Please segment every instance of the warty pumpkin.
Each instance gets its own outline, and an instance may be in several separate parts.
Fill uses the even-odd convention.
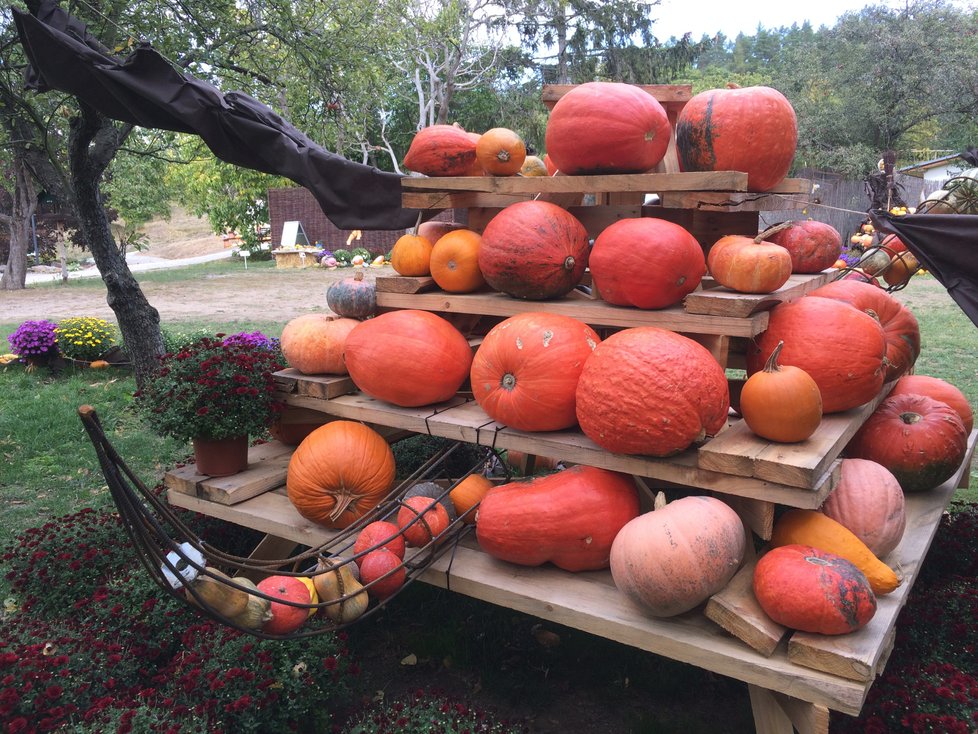
[[[725,425],[729,409],[729,388],[725,372],[707,349],[693,340],[672,331],[649,326],[629,328],[613,334],[599,344],[585,363],[578,385],[576,396],[578,422],[585,435],[601,447],[614,453],[668,456],[684,450],[694,442],[715,434]]]
[[[525,143],[516,132],[508,128],[497,127],[487,130],[481,135],[476,147],[476,158],[484,170],[490,175],[509,176],[519,173],[527,156]]]
[[[751,375],[742,386],[739,404],[739,412],[752,432],[771,441],[787,443],[803,441],[811,436],[822,422],[822,399],[818,386],[808,373],[798,367],[778,365],[778,357],[783,347],[783,342],[779,342],[765,364],[763,369]]]
[[[548,118],[545,136],[545,148],[555,167],[566,175],[624,173],[637,173],[653,169],[665,156],[671,136],[671,126],[664,108],[655,98],[636,86],[615,82],[589,82],[574,87],[556,102]]]
[[[632,520],[618,533],[612,546],[610,563],[613,580],[618,589],[653,616],[668,617],[689,611],[726,586],[740,566],[746,549],[746,534],[742,521],[735,511],[719,499],[705,496],[688,496],[666,504],[660,494],[655,509]]]
[[[882,326],[886,342],[885,381],[888,382],[908,372],[914,364],[920,353],[920,333],[918,321],[911,311],[894,297],[875,285],[852,279],[844,279],[828,283],[812,291],[810,295],[843,301],[873,317]]]
[[[865,574],[875,594],[880,595],[889,593],[896,589],[901,583],[895,572],[872,553],[870,549],[854,534],[835,520],[818,511],[795,508],[785,512],[775,520],[770,546],[774,548],[794,544],[810,546],[838,555],[850,561]]]
[[[442,290],[452,293],[468,293],[478,290],[486,283],[479,268],[479,252],[482,237],[477,233],[468,229],[456,229],[445,234],[435,242],[430,259],[430,271],[435,282]]]
[[[787,227],[767,235],[766,240],[785,248],[790,255],[793,273],[817,273],[831,267],[841,255],[843,249],[841,233],[829,224],[810,219],[789,222]]]
[[[874,461],[856,458],[844,458],[841,463],[841,476],[838,484],[823,504],[821,511],[844,526],[866,544],[873,554],[882,559],[896,548],[903,536],[906,525],[905,501],[903,491],[896,477],[884,466]]]
[[[519,298],[542,300],[559,297],[571,291],[580,281],[587,267],[590,244],[587,230],[573,214],[553,203],[533,200],[511,204],[497,213],[484,228],[478,256],[479,269],[488,284],[495,290]]]
[[[791,365],[801,368],[814,379],[820,390],[825,414],[843,411],[866,403],[878,394],[883,386],[885,374],[884,360],[887,346],[885,335],[879,321],[849,304],[828,298],[806,295],[794,301],[777,304],[770,312],[768,328],[747,345],[747,371],[749,376],[761,370],[779,341],[785,342],[779,360],[782,365]]]
[[[875,616],[877,605],[876,597],[865,576],[852,562],[838,555],[806,545],[792,544],[770,550],[760,558],[755,568],[753,580],[754,595],[764,612],[775,622],[791,629],[818,634],[831,635],[847,634],[863,627]]]
[[[345,343],[349,333],[361,322],[350,318],[336,318],[320,313],[311,313],[298,316],[289,321],[283,329],[280,341],[282,352],[287,364],[304,374],[347,374],[344,356]]]
[[[365,279],[363,267],[358,267],[352,277],[345,278],[330,285],[327,290],[326,299],[328,307],[339,316],[357,319],[365,319],[375,314],[377,309],[375,283]]]
[[[650,217],[622,219],[606,227],[595,239],[588,262],[594,284],[602,299],[612,304],[647,309],[665,308],[681,302],[683,298],[698,287],[706,271],[706,262],[701,245],[684,227],[668,221]]]
[[[511,427],[526,431],[551,431],[565,429],[576,425],[576,393],[578,381],[585,362],[600,341],[598,334],[589,326],[569,316],[536,312],[526,312],[506,319],[495,326],[487,333],[474,356],[470,372],[470,381],[474,398],[490,418]]]
[[[344,420],[339,420],[325,424],[311,433],[296,449],[289,462],[286,481],[287,495],[301,516],[330,528],[345,528],[377,506],[390,490],[394,481],[395,467],[393,452],[385,439],[373,429],[363,424]]]
[[[486,553],[501,560],[527,566],[538,566],[548,562],[572,572],[607,568],[613,540],[624,525],[639,514],[638,491],[632,478],[624,474],[584,465],[577,466],[542,477],[495,486],[487,492],[480,504],[476,521],[476,533],[479,544]]]
[[[443,124],[430,126],[417,131],[403,160],[404,166],[411,171],[434,177],[467,175],[476,161],[476,140],[471,137],[460,126]]]
[[[375,398],[404,407],[415,407],[441,402],[453,397],[468,375],[472,360],[472,351],[465,337],[445,319],[431,312],[406,309],[384,313],[361,323],[348,335],[345,356],[349,374],[359,389]]]
[[[966,456],[968,435],[959,414],[947,404],[926,396],[908,393],[889,396],[883,400],[852,438],[844,451],[848,457],[871,459],[888,468],[897,479],[904,492],[926,491],[935,488],[954,475]]]
[[[676,122],[676,140],[680,166],[683,171],[740,171],[748,174],[748,190],[755,192],[767,191],[777,186],[787,175],[794,157],[797,141],[797,120],[790,102],[777,90],[765,86],[740,87],[731,83],[728,88],[704,91],[693,96],[682,109]]]
[[[718,283],[737,292],[757,294],[770,293],[782,287],[789,279],[792,269],[791,257],[787,250],[780,246],[764,240],[765,232],[753,237],[738,235],[728,235],[721,238],[710,247],[707,256],[707,269]]]
[[[887,397],[892,397],[902,394],[918,394],[927,396],[951,406],[959,415],[962,419],[966,433],[970,435],[974,425],[974,415],[973,410],[967,398],[958,387],[944,380],[936,377],[920,374],[900,376]]]
[[[433,243],[425,237],[415,234],[404,234],[396,241],[391,251],[391,266],[400,275],[413,277],[430,275],[430,263]]]

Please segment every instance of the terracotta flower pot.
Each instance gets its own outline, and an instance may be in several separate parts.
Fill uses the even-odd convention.
[[[248,435],[216,440],[197,438],[192,439],[196,464],[198,473],[214,477],[221,477],[235,474],[248,467]]]

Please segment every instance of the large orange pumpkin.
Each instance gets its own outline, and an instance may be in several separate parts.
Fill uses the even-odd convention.
[[[457,229],[445,234],[435,243],[431,253],[430,262],[431,274],[436,283],[442,290],[452,293],[468,293],[478,290],[486,283],[479,268],[479,253],[481,238],[479,234],[469,229]]]
[[[671,331],[650,326],[626,329],[611,335],[597,346],[584,365],[576,394],[578,421],[583,432],[595,443],[613,453],[667,456],[685,450],[695,441],[717,433],[725,424],[729,408],[729,388],[724,371],[706,348],[689,338]]]
[[[892,472],[905,492],[926,491],[935,488],[954,475],[966,455],[968,435],[959,414],[947,404],[923,395],[899,394],[885,399],[854,435],[844,451],[848,457],[869,459],[883,465]]]
[[[345,528],[366,514],[380,503],[391,489],[395,476],[395,465],[393,453],[386,440],[370,427],[356,422],[340,420],[325,424],[311,433],[296,449],[290,460],[287,473],[286,486],[289,499],[303,517],[331,528]]]
[[[493,327],[484,338],[473,359],[470,375],[473,394],[479,404],[491,418],[510,427],[527,431],[550,431],[570,428],[576,424],[576,391],[579,377],[585,362],[600,341],[598,334],[589,326],[569,316],[532,312],[527,312],[509,318]]]
[[[344,350],[347,336],[361,322],[350,318],[335,318],[322,313],[301,315],[289,321],[283,329],[280,341],[283,355],[290,366],[305,374],[347,374],[344,356]]]
[[[821,511],[841,524],[855,535],[879,558],[883,558],[896,548],[903,536],[906,525],[905,502],[903,491],[896,477],[885,467],[874,461],[856,458],[845,458],[841,463],[841,476],[837,486],[823,504]]]
[[[509,205],[496,214],[484,228],[478,258],[479,269],[488,284],[495,290],[520,298],[542,300],[558,297],[571,291],[580,281],[587,267],[590,244],[587,231],[581,222],[569,212],[553,203],[540,201],[525,201]]]
[[[574,572],[607,568],[612,543],[623,526],[639,514],[638,492],[633,478],[625,474],[584,465],[577,465],[572,468],[539,478],[513,482],[491,488],[480,503],[476,520],[476,533],[479,544],[486,553],[501,560],[527,566],[536,566],[549,562],[565,570]]]
[[[726,586],[742,562],[746,548],[746,533],[742,522],[736,512],[719,499],[703,496],[691,496],[678,499],[632,520],[618,533],[611,548],[610,563],[613,580],[618,589],[653,616],[666,617],[689,611]]]
[[[883,329],[876,319],[846,303],[832,299],[808,295],[793,301],[779,304],[770,311],[768,328],[747,345],[747,373],[751,375],[761,370],[779,342],[785,342],[780,357],[780,364],[799,367],[814,379],[820,390],[825,414],[843,411],[866,403],[879,393],[883,385],[885,373],[884,361],[887,345]]]
[[[875,285],[851,279],[844,279],[831,282],[814,290],[810,295],[835,299],[848,303],[878,320],[882,327],[886,338],[886,368],[885,381],[890,381],[906,373],[914,364],[920,353],[920,332],[918,323],[912,312],[894,297]]]
[[[842,236],[832,225],[813,220],[799,220],[790,222],[787,227],[766,236],[767,240],[783,247],[788,251],[791,258],[793,273],[817,273],[833,266],[842,253]]]
[[[797,120],[790,102],[777,90],[762,86],[741,88],[730,84],[728,89],[708,90],[695,95],[686,103],[677,120],[676,135],[680,166],[683,171],[739,171],[748,173],[748,190],[758,192],[767,191],[778,185],[787,175],[794,157],[797,141]]]
[[[771,293],[785,284],[790,276],[792,267],[790,254],[784,248],[762,239],[763,233],[753,237],[738,235],[729,235],[722,237],[712,245],[707,256],[707,266],[714,279],[721,285],[737,292],[758,294]]]
[[[974,426],[974,415],[973,410],[967,398],[960,389],[948,382],[936,377],[919,374],[901,376],[889,393],[889,397],[907,393],[924,395],[945,403],[955,409],[962,419],[966,432],[969,436]]]
[[[665,110],[656,99],[636,86],[614,82],[590,82],[574,87],[557,101],[548,118],[545,139],[547,154],[562,173],[570,175],[583,174],[633,173],[648,171],[655,167],[665,155],[671,136],[671,127]]]
[[[472,359],[472,351],[465,337],[444,318],[426,311],[407,309],[388,312],[359,324],[348,336],[345,357],[350,376],[362,391],[378,399],[405,407],[415,407],[444,401],[453,397],[468,375]]]
[[[603,300],[616,305],[653,309],[665,308],[678,303],[689,293],[698,287],[706,270],[706,264],[701,245],[689,232],[680,225],[661,219],[644,217],[619,220],[603,230],[595,240],[589,259],[589,266],[595,287]]]
[[[421,130],[416,133],[403,160],[404,165],[407,169],[433,177],[467,175],[476,161],[476,142],[462,128],[452,125],[432,125]]]

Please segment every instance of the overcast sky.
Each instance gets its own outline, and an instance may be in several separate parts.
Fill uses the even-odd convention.
[[[745,3],[733,0],[661,0],[661,4],[651,10],[656,21],[652,31],[662,42],[673,36],[680,37],[686,32],[692,32],[693,41],[699,40],[704,34],[712,36],[721,30],[728,38],[735,38],[740,32],[750,36],[756,32],[759,23],[768,29],[802,23],[808,19],[816,30],[820,25],[833,26],[840,15],[848,11],[858,11],[869,5],[881,5],[892,8],[906,8],[906,0],[880,0],[874,3],[863,0],[816,0],[805,2],[786,0],[751,0]],[[975,7],[975,1],[955,0],[954,4],[962,8]]]

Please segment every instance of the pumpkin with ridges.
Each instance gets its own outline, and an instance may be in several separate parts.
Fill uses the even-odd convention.
[[[903,375],[896,383],[887,397],[908,393],[924,395],[945,403],[955,409],[962,419],[966,433],[970,434],[974,426],[974,415],[973,410],[967,398],[958,387],[942,379],[931,376],[919,374]]]
[[[482,499],[476,520],[477,539],[484,552],[498,559],[526,566],[538,566],[548,562],[568,571],[607,569],[612,542],[622,527],[639,513],[638,491],[632,478],[624,474],[584,465],[577,465],[569,469],[542,477],[495,486]]]
[[[646,309],[659,309],[675,305],[699,286],[706,271],[706,264],[701,244],[682,226],[661,219],[644,217],[619,220],[606,227],[595,240],[588,260],[594,284],[603,299],[609,303]]]
[[[794,157],[797,141],[797,120],[790,102],[778,90],[762,86],[742,88],[729,84],[727,89],[708,90],[693,96],[682,109],[676,122],[676,139],[681,171],[740,171],[748,173],[748,190],[755,192],[767,191],[777,186],[787,175]]]
[[[578,380],[585,362],[600,341],[598,334],[589,326],[571,317],[540,312],[526,312],[509,318],[493,327],[484,338],[473,359],[470,374],[473,396],[489,417],[513,428],[526,431],[551,431],[569,428],[577,424],[575,396]]]
[[[620,531],[612,546],[610,563],[613,580],[618,589],[652,615],[658,617],[669,617],[689,611],[723,588],[738,570],[746,550],[746,534],[742,521],[735,511],[719,499],[703,496],[688,496],[661,506],[661,497],[656,503],[656,509],[632,520]]]
[[[613,453],[667,456],[683,451],[696,441],[717,433],[725,424],[729,409],[729,387],[724,370],[706,348],[689,338],[668,330],[650,326],[629,328],[613,334],[599,344],[584,365],[576,393],[578,421],[583,432],[598,445]]]
[[[885,374],[884,359],[887,346],[883,329],[877,320],[849,304],[828,298],[807,295],[794,301],[777,304],[770,312],[768,328],[747,345],[747,373],[751,375],[761,370],[779,341],[785,345],[780,355],[780,364],[800,367],[814,379],[821,393],[824,413],[840,412],[866,403],[878,394],[883,386]]]
[[[802,441],[812,436],[820,424],[822,416],[822,399],[817,383],[802,369],[788,365],[782,367],[777,361],[784,342],[778,344],[762,370],[751,375],[743,385],[740,393],[739,410],[751,432],[772,441],[789,443]]]
[[[791,221],[787,227],[769,235],[766,239],[786,249],[791,257],[792,272],[806,274],[817,273],[831,267],[842,254],[842,236],[832,225],[813,220]]]
[[[296,317],[289,321],[283,329],[280,341],[282,352],[288,365],[305,374],[347,374],[344,356],[344,349],[347,336],[360,322],[350,318],[335,318],[319,313],[311,313]]]
[[[792,544],[770,550],[758,562],[754,572],[753,583],[754,594],[765,613],[775,622],[791,629],[818,634],[831,635],[847,634],[863,627],[875,616],[877,605],[876,598],[865,576],[854,564],[842,557],[810,546]]]
[[[465,337],[445,319],[431,312],[406,309],[384,313],[359,325],[348,335],[345,356],[349,374],[359,389],[375,398],[404,407],[416,407],[445,401],[453,397],[468,375],[472,359],[472,351]]]
[[[375,282],[365,279],[364,271],[361,267],[356,269],[353,276],[336,282],[329,286],[326,293],[327,306],[335,313],[340,316],[356,319],[364,319],[373,315],[377,311]]]
[[[636,86],[615,82],[590,82],[574,87],[557,101],[549,115],[545,136],[547,154],[562,173],[569,175],[645,172],[653,168],[665,157],[671,135],[671,128],[666,111],[655,98]]]
[[[907,372],[914,364],[920,353],[920,333],[918,321],[911,311],[894,297],[875,285],[851,279],[843,279],[828,283],[810,292],[812,296],[831,298],[845,302],[875,318],[882,326],[886,340],[885,381],[889,382]]]
[[[566,210],[550,202],[538,201],[525,201],[509,205],[497,213],[484,228],[478,256],[478,264],[484,278],[493,289],[518,298],[541,300],[559,297],[571,291],[580,281],[587,267],[590,247],[588,233],[579,220]]]
[[[903,492],[897,479],[887,468],[876,462],[857,458],[845,458],[841,463],[841,475],[838,485],[824,502],[821,511],[844,526],[864,542],[877,558],[883,558],[896,548],[903,536],[906,525],[905,501]]]
[[[923,395],[899,394],[886,398],[863,424],[850,441],[845,450],[846,456],[872,460],[883,465],[892,472],[905,492],[925,491],[935,488],[955,474],[967,452],[967,434],[959,414],[947,404]]]
[[[707,255],[707,268],[715,280],[723,286],[742,293],[763,294],[772,292],[782,287],[790,277],[792,267],[790,254],[783,248],[763,239],[765,232],[753,237],[738,235],[729,235],[722,237],[711,246]]]
[[[393,486],[395,465],[393,453],[387,441],[374,430],[363,424],[340,419],[326,424],[312,432],[296,449],[289,461],[286,480],[288,498],[302,516],[314,522],[333,528],[345,528],[377,506]]]

